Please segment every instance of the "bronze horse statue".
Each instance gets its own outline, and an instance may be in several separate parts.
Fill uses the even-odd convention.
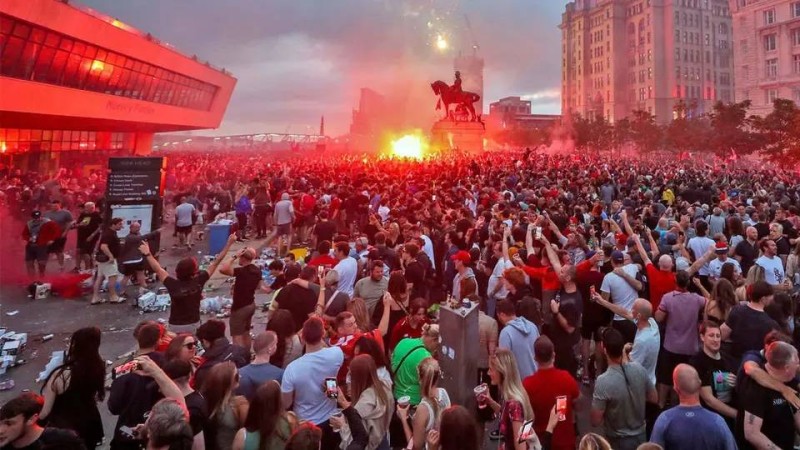
[[[444,103],[446,112],[445,119],[452,118],[450,110],[450,105],[456,105],[457,107],[463,107],[469,113],[470,121],[476,121],[480,122],[480,118],[476,114],[475,109],[473,104],[480,100],[480,95],[472,92],[463,91],[461,92],[453,92],[451,87],[444,81],[439,80],[430,84],[433,91],[439,98],[436,109],[441,109],[441,103]]]

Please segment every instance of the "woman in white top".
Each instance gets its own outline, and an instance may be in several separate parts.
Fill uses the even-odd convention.
[[[407,420],[408,414],[408,407],[402,408],[398,406],[397,411],[403,426],[406,438],[409,442],[408,449],[421,450],[426,449],[426,436],[431,429],[438,428],[442,412],[451,405],[450,399],[445,389],[437,386],[441,378],[441,370],[438,362],[432,356],[421,361],[417,369],[419,377],[421,400],[414,415],[412,427],[408,426]]]
[[[369,437],[366,450],[376,450],[383,444],[388,446],[388,440],[384,443],[394,407],[394,401],[390,387],[378,378],[376,365],[372,357],[367,354],[362,354],[355,357],[350,364],[350,396],[352,405],[359,414]],[[339,432],[342,438],[341,446],[342,450],[347,449],[353,439],[349,428],[344,422]],[[340,392],[339,404],[342,409],[346,409],[351,405]]]

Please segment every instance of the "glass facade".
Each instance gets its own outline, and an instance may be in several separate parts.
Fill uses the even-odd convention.
[[[52,151],[56,152],[65,151],[73,151],[94,150],[103,151],[124,149],[126,140],[131,141],[133,133],[84,131],[70,130],[53,130],[0,128],[0,153],[23,153],[31,151]]]
[[[0,13],[0,75],[10,77],[158,103],[199,110],[209,110],[218,87],[126,56],[20,20]]]

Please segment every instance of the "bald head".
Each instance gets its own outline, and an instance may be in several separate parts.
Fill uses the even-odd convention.
[[[645,299],[639,298],[634,301],[633,307],[633,311],[639,314],[642,320],[648,320],[652,315],[652,306],[650,302]]]
[[[253,348],[256,354],[262,354],[267,355],[271,354],[274,350],[275,344],[277,341],[277,336],[275,332],[271,331],[266,331],[257,335],[256,335],[253,341]]]
[[[135,222],[131,222],[129,229],[130,233],[134,233],[135,234],[139,232],[141,228],[141,226],[139,222],[133,221]]]
[[[677,391],[681,399],[681,403],[683,403],[685,397],[698,397],[701,387],[701,381],[698,373],[695,368],[687,364],[681,364],[677,365],[673,372],[673,381],[675,390]]]
[[[256,257],[256,251],[252,248],[248,247],[244,249],[243,249],[240,255],[240,259],[241,259],[243,263],[248,263],[253,261]]]
[[[671,272],[673,268],[673,261],[670,256],[666,254],[662,254],[658,260],[658,266],[660,270],[664,271]]]

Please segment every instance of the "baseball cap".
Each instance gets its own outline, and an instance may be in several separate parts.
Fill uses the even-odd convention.
[[[586,260],[590,259],[595,256],[595,255],[597,252],[593,250],[589,250],[591,251],[586,252],[585,257]]]
[[[675,233],[669,232],[671,233],[666,233],[665,240],[668,245],[673,245],[677,244],[678,237]]]
[[[465,251],[461,250],[463,251],[458,251],[458,252],[451,256],[451,260],[456,261],[461,261],[465,263],[467,263],[471,262],[471,257],[469,253],[470,252]]]
[[[723,253],[728,251],[728,246],[726,242],[722,241],[718,241],[715,245],[715,252],[719,253]]]
[[[624,260],[624,254],[620,251],[616,250],[612,252],[611,257],[612,261],[617,262],[623,262]]]

